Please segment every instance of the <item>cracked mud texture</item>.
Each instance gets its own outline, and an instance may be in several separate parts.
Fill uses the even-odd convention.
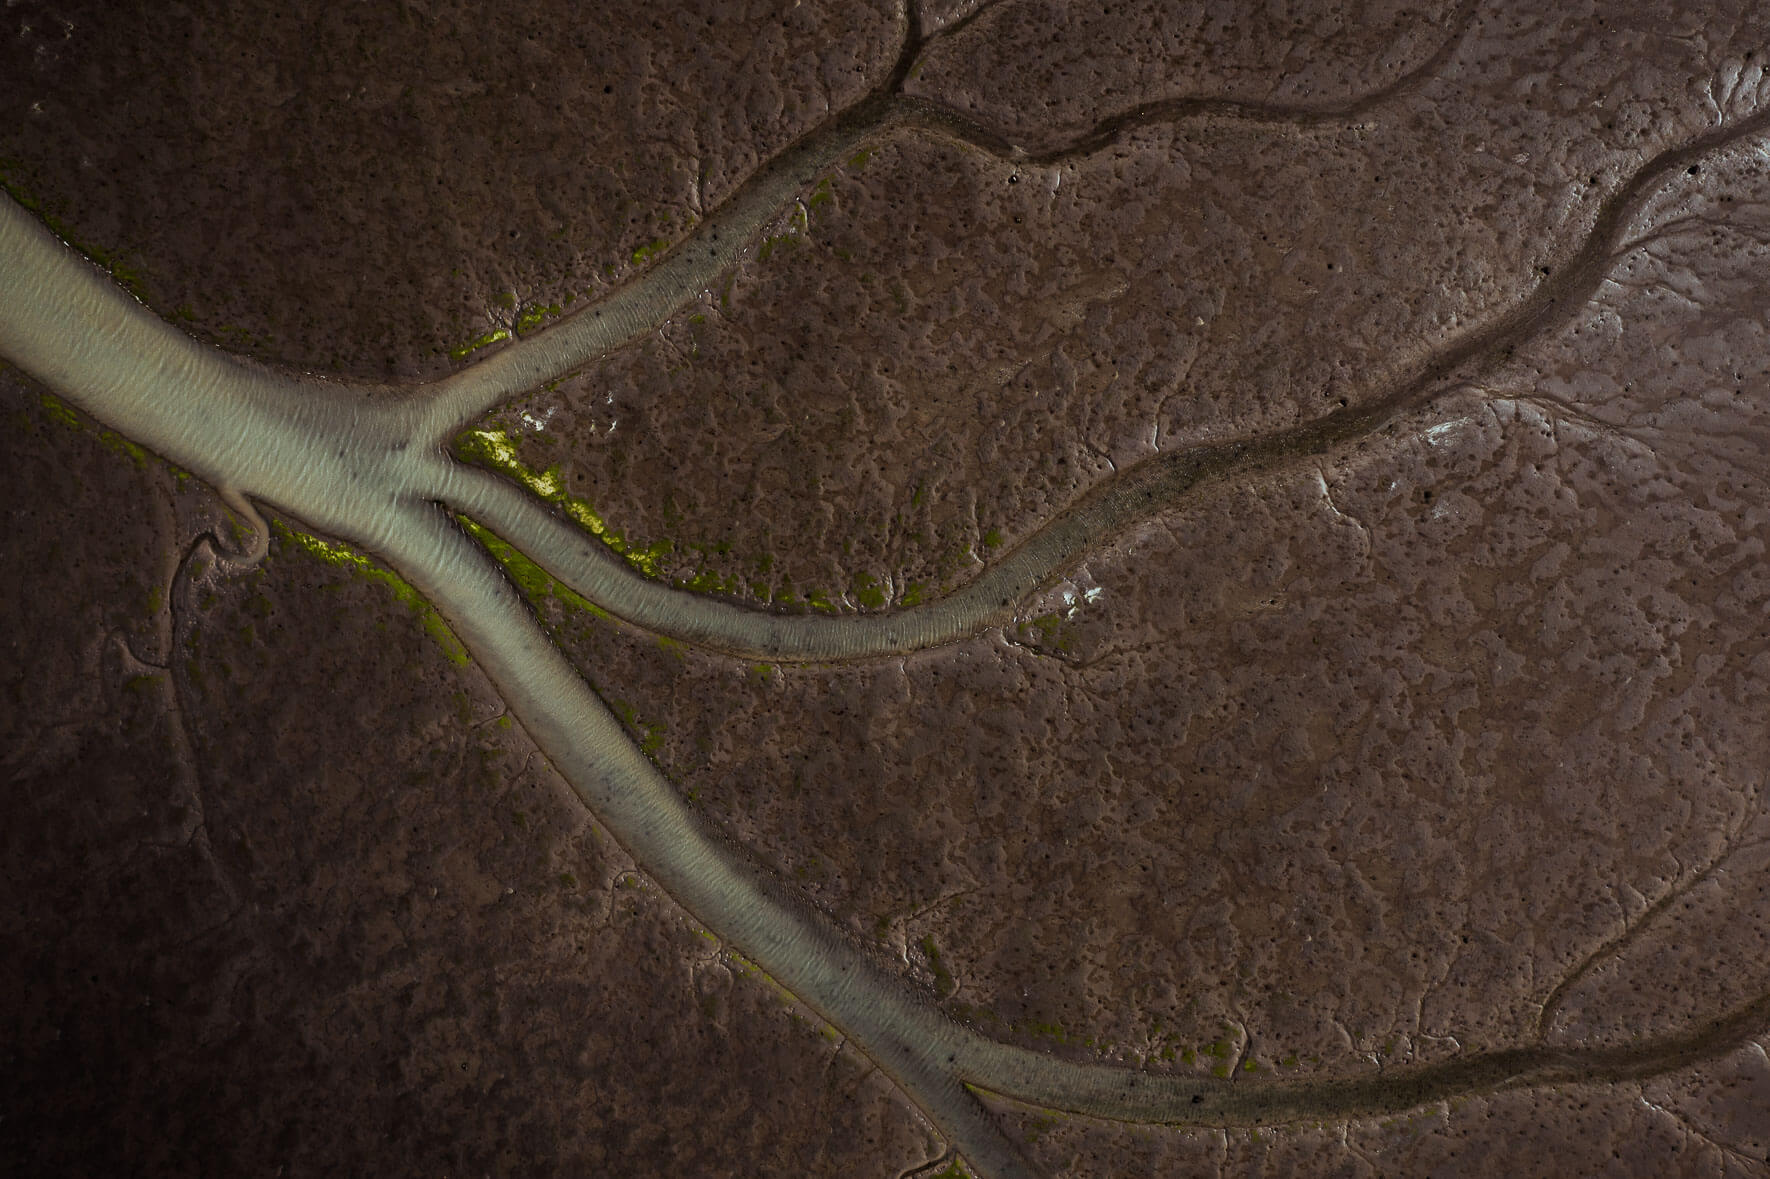
[[[908,973],[989,1034],[1060,1054],[1246,1077],[1344,1076],[1501,1048],[1628,1044],[1687,1031],[1770,995],[1766,418],[1770,405],[1763,276],[1770,203],[1762,132],[1692,160],[1631,215],[1594,281],[1507,338],[1510,357],[1434,387],[1375,432],[1218,481],[1091,550],[1002,630],[902,660],[833,668],[743,667],[544,601],[558,638],[686,794],[857,935],[896,948]],[[753,601],[870,610],[958,583],[1115,471],[1185,445],[1255,437],[1378,397],[1398,372],[1553,282],[1612,198],[1648,160],[1770,105],[1757,76],[1770,22],[1751,6],[1297,5],[1228,20],[1203,6],[1118,5],[1109,16],[1003,1],[936,45],[906,87],[1037,158],[1004,158],[947,136],[897,130],[805,192],[743,266],[659,332],[489,416],[636,547],[670,541],[661,569]],[[471,666],[459,666],[393,591],[279,538],[260,572],[194,575],[180,560],[227,516],[207,490],[57,412],[5,371],[4,871],[0,990],[11,997],[0,1160],[30,1171],[902,1175],[943,1151],[920,1115],[849,1049],[701,935],[584,816]],[[894,15],[878,5],[635,6],[587,20],[569,7],[189,10],[25,1],[5,9],[0,74],[4,178],[169,318],[205,341],[298,369],[392,382],[448,372],[455,350],[626,282],[769,156],[889,73]],[[1457,1097],[1403,1117],[1256,1128],[1141,1128],[1000,1106],[1005,1123],[1052,1174],[1766,1174],[1770,1071],[1756,1039],[1642,1079]],[[1111,138],[1070,154],[1101,122],[1142,109]]]

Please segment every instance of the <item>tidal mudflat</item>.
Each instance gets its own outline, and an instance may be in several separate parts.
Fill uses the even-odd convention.
[[[1770,981],[1763,978],[1763,492],[1765,107],[1755,17],[1714,12],[1290,11],[1224,23],[1164,6],[1096,17],[1005,3],[752,18],[635,12],[596,29],[539,8],[463,44],[459,17],[413,6],[355,26],[300,11],[154,25],[76,5],[28,4],[10,49],[0,325],[11,429],[9,871],[24,899],[6,930],[22,1029],[5,1150],[43,1168],[97,1149],[152,1168],[463,1168],[636,1173],[1129,1174],[1294,1165],[1308,1173],[1617,1168],[1703,1173],[1761,1165]]]

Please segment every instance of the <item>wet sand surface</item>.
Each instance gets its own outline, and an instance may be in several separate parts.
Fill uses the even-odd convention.
[[[682,645],[543,592],[542,621],[692,806],[955,1017],[1004,1044],[1239,1083],[1344,1082],[1515,1051],[1534,1068],[1568,1050],[1616,1053],[1529,1088],[1455,1084],[1412,1111],[1162,1128],[992,1104],[1035,1165],[1052,1174],[1762,1173],[1770,1144],[1767,976],[1765,405],[1763,19],[1745,10],[1296,7],[1254,21],[1148,4],[1086,18],[1047,4],[921,14],[959,23],[904,80],[912,114],[784,204],[747,258],[653,332],[473,424],[619,536],[634,571],[757,608],[863,617],[939,601],[1096,496],[1187,454],[1222,453],[1221,470],[1095,531],[1048,585],[957,644],[835,665],[768,663]],[[422,605],[280,524],[260,569],[187,561],[229,518],[214,494],[6,371],[6,630],[4,987],[15,1012],[0,1151],[26,1170],[898,1175],[947,1167],[940,1136],[863,1055],[688,919],[591,819]],[[696,9],[483,14],[417,3],[351,21],[294,8],[212,17],[28,2],[7,9],[0,158],[8,185],[184,332],[256,361],[363,383],[432,381],[634,280],[781,151],[888,77],[899,50],[892,11]]]

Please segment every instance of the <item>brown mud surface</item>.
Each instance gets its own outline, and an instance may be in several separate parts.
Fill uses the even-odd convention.
[[[892,130],[785,209],[750,259],[655,332],[486,417],[666,577],[773,610],[885,611],[962,584],[1071,503],[1163,453],[1295,435],[1316,439],[1224,473],[1095,545],[1001,629],[909,657],[834,667],[752,666],[670,644],[552,597],[538,604],[565,649],[689,799],[980,1031],[1055,1054],[1246,1079],[1352,1077],[1508,1049],[1617,1048],[1689,1033],[1770,996],[1769,354],[1766,15],[1749,6],[1289,3],[1246,18],[1151,1],[1094,12],[1001,0],[922,10],[935,41],[903,90],[946,121]],[[941,1158],[945,1145],[870,1063],[701,931],[612,845],[401,588],[279,530],[260,569],[232,572],[201,538],[232,533],[214,495],[0,369],[5,486],[0,735],[0,993],[9,996],[0,1170],[78,1174],[530,1174],[903,1176]],[[878,4],[535,6],[237,6],[225,17],[156,5],[21,1],[0,12],[0,178],[163,316],[214,345],[299,370],[391,384],[435,377],[633,278],[767,160],[891,74],[898,18]],[[1644,1076],[1456,1096],[1403,1116],[1262,1127],[1139,1127],[997,1105],[1011,1132],[1052,1175],[1765,1175],[1770,1143],[1770,1021]],[[1338,434],[1313,425],[1375,406],[1405,386],[1391,413]],[[1495,326],[1479,352],[1434,369],[1463,336]]]

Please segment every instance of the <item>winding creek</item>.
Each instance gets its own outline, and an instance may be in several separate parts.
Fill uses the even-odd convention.
[[[873,949],[854,942],[688,807],[540,627],[528,603],[454,516],[475,520],[608,612],[658,634],[746,659],[829,661],[892,656],[965,638],[1006,620],[1020,601],[1097,545],[1208,484],[1251,475],[1361,440],[1471,380],[1517,342],[1548,330],[1599,287],[1630,222],[1649,198],[1698,157],[1764,132],[1770,110],[1729,124],[1650,161],[1611,193],[1552,276],[1491,321],[1472,325],[1424,361],[1379,377],[1374,394],[1354,407],[1274,435],[1165,455],[1101,484],[949,597],[894,612],[830,617],[771,614],[688,592],[648,578],[511,483],[448,457],[446,440],[487,410],[652,330],[742,258],[768,224],[815,180],[870,140],[901,134],[943,134],[979,149],[1012,155],[1013,146],[949,112],[895,98],[895,88],[926,41],[912,31],[892,80],[762,169],[703,224],[624,289],[433,384],[409,389],[365,388],[273,371],[196,343],[144,307],[12,201],[0,202],[0,354],[104,424],[199,476],[236,503],[256,501],[378,555],[433,603],[492,681],[514,715],[592,813],[679,904],[845,1034],[903,1089],[979,1174],[1005,1179],[1034,1173],[971,1089],[1111,1119],[1207,1125],[1245,1125],[1401,1111],[1453,1095],[1559,1082],[1644,1077],[1720,1053],[1770,1025],[1770,997],[1679,1036],[1605,1049],[1527,1047],[1354,1079],[1227,1080],[1066,1061],[995,1042],[945,1015]],[[1076,151],[1110,138],[1135,118],[1337,119],[1377,104],[1442,59],[1456,37],[1389,91],[1337,109],[1290,112],[1206,104],[1133,112],[1077,141]]]

